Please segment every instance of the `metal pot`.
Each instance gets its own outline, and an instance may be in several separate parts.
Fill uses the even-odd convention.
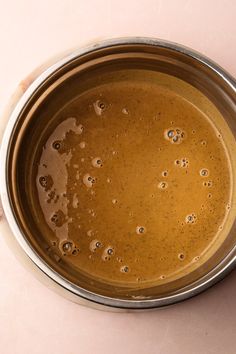
[[[156,39],[136,37],[110,40],[76,51],[37,73],[36,78],[34,74],[29,83],[23,84],[20,89],[26,92],[14,103],[14,107],[7,116],[9,120],[4,135],[1,148],[1,197],[4,211],[10,227],[18,243],[31,260],[48,278],[52,280],[56,288],[68,296],[74,301],[91,305],[95,303],[103,308],[134,309],[145,309],[166,306],[191,297],[206,289],[224,277],[234,266],[236,262],[236,241],[235,202],[233,203],[227,238],[214,255],[196,271],[184,277],[167,285],[138,290],[107,287],[95,281],[81,277],[77,283],[65,273],[61,273],[58,267],[45,256],[36,235],[37,231],[29,214],[26,209],[23,196],[25,192],[19,186],[19,173],[21,169],[23,178],[27,171],[27,146],[29,139],[29,126],[34,127],[35,131],[42,129],[44,122],[40,123],[35,120],[35,111],[51,97],[56,97],[59,87],[67,87],[76,75],[83,77],[84,73],[98,71],[106,66],[125,65],[150,69],[177,77],[197,88],[209,101],[212,109],[219,112],[224,116],[225,124],[230,132],[227,144],[231,153],[234,179],[236,168],[235,154],[236,150],[235,142],[236,122],[235,118],[236,96],[236,82],[230,75],[213,62],[195,51],[176,44]],[[233,197],[235,201],[235,188],[233,188]],[[66,94],[63,99],[71,99]]]

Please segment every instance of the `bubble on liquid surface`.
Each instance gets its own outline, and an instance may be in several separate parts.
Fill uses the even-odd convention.
[[[103,166],[102,161],[100,157],[96,157],[92,159],[92,166],[98,168],[99,168]]]
[[[59,210],[55,212],[51,217],[51,221],[55,226],[60,227],[66,222],[66,220],[65,215],[62,210]]]
[[[173,130],[168,130],[167,133],[168,138],[171,138],[175,136],[175,131]]]
[[[95,178],[94,178],[89,174],[88,173],[84,175],[83,179],[83,183],[89,188],[91,188],[95,182]]]
[[[97,252],[95,251],[99,249],[102,248],[102,244],[101,241],[97,240],[99,239],[95,239],[91,241],[89,247],[89,248],[91,252]]]
[[[189,161],[187,158],[182,158],[181,161],[181,167],[183,168],[188,167]]]
[[[129,113],[129,112],[127,108],[123,108],[122,111],[123,114],[128,115]]]
[[[111,183],[111,179],[109,178],[107,178],[107,183]]]
[[[178,256],[179,260],[183,261],[185,258],[185,257],[184,253],[179,253]]]
[[[177,143],[179,141],[179,137],[178,136],[174,136],[172,140],[172,142]]]
[[[160,189],[164,189],[168,188],[168,183],[164,181],[162,181],[158,184],[158,188]]]
[[[42,187],[46,190],[44,191],[48,191],[53,185],[53,180],[51,176],[49,175],[45,175],[47,176],[40,176],[39,179],[39,183],[41,186]]]
[[[176,161],[175,159],[175,165],[180,166],[181,166],[181,160],[177,159]]]
[[[162,280],[163,280],[167,277],[165,275],[161,275],[160,278]]]
[[[112,203],[115,204],[117,204],[118,200],[116,199],[112,199]]]
[[[73,257],[74,256],[78,255],[79,251],[78,249],[74,249],[72,252]]]
[[[199,261],[200,257],[201,256],[197,256],[193,258],[194,263],[195,262]]]
[[[107,110],[108,106],[108,104],[103,100],[98,100],[93,103],[94,110],[97,115],[100,116]]]
[[[201,140],[201,144],[202,146],[206,146],[207,144],[206,140]]]
[[[51,190],[47,195],[48,197],[47,202],[50,203],[53,201],[55,203],[58,201],[59,197],[59,195],[56,195],[56,194],[55,190]]]
[[[211,188],[213,184],[214,183],[210,180],[208,181],[203,182],[203,186],[206,187]]]
[[[114,252],[113,248],[110,248],[110,246],[107,250],[108,255],[113,255],[114,253]]]
[[[83,141],[79,143],[80,148],[83,149],[84,149],[86,145],[87,144]]]
[[[108,246],[108,248],[107,246],[103,252],[102,256],[102,260],[104,261],[109,261],[111,258],[115,253],[114,248],[112,246]]]
[[[62,142],[59,140],[57,140],[53,142],[52,145],[53,149],[57,150],[61,150],[60,149],[62,145]]]
[[[140,235],[141,234],[147,233],[146,232],[146,228],[143,226],[137,226],[136,229],[136,233]]]
[[[71,254],[75,247],[74,242],[70,240],[64,240],[66,241],[62,241],[60,245],[60,248],[63,254],[64,253],[66,255],[67,255]]]
[[[184,157],[185,158],[181,158],[174,161],[174,164],[179,167],[183,168],[187,168],[189,164],[189,162],[188,158]]]
[[[197,218],[197,217],[195,213],[190,213],[192,214],[188,214],[185,219],[185,222],[188,224],[194,224],[196,222]]]
[[[209,174],[209,170],[205,168],[201,169],[199,173],[201,177],[207,177]]]
[[[124,273],[128,273],[130,270],[128,266],[127,265],[123,265],[125,266],[120,267],[120,272]]]
[[[182,142],[185,138],[186,137],[186,133],[180,128],[174,128],[173,127],[166,129],[164,132],[164,136],[166,140],[167,140],[173,144],[178,144],[182,143]]]
[[[168,170],[166,170],[161,173],[161,174],[163,177],[167,177],[168,175]]]

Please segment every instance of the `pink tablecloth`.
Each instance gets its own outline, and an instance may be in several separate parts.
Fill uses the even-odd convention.
[[[110,313],[89,309],[75,304],[59,296],[43,285],[19,263],[5,241],[4,220],[0,221],[0,351],[4,354],[109,354],[160,354],[236,354],[235,336],[236,330],[236,275],[235,271],[223,281],[203,294],[183,303],[161,310],[144,313]],[[108,0],[68,0],[32,1],[28,0],[14,1],[10,0],[0,4],[0,43],[1,47],[0,66],[0,110],[2,110],[9,96],[19,81],[33,69],[52,56],[68,48],[82,45],[92,41],[105,38],[131,35],[154,36],[178,42],[198,50],[215,60],[236,77],[236,28],[235,21],[236,1],[202,0],[165,0],[116,1]]]

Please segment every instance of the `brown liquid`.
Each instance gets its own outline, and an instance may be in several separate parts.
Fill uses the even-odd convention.
[[[222,136],[205,115],[186,99],[161,85],[134,80],[122,80],[116,84],[110,83],[88,90],[62,109],[55,118],[56,125],[44,141],[41,150],[36,183],[40,205],[42,212],[39,216],[39,225],[47,225],[48,232],[45,236],[64,260],[73,267],[92,276],[111,283],[134,284],[142,284],[148,281],[160,283],[182,276],[200,265],[204,256],[210,252],[221,235],[230,205],[231,195],[231,173],[229,160]]]

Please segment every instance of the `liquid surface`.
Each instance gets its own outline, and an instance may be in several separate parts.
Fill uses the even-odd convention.
[[[222,136],[204,114],[184,98],[167,89],[157,85],[150,85],[144,82],[128,82],[124,81],[113,85],[103,85],[88,91],[63,108],[55,119],[58,123],[43,143],[38,168],[36,184],[40,206],[42,212],[40,222],[47,225],[49,242],[55,250],[59,251],[58,262],[62,259],[75,268],[105,281],[123,283],[144,283],[148,281],[162,282],[180,276],[195,267],[220,236],[230,207],[231,189],[230,166]]]

